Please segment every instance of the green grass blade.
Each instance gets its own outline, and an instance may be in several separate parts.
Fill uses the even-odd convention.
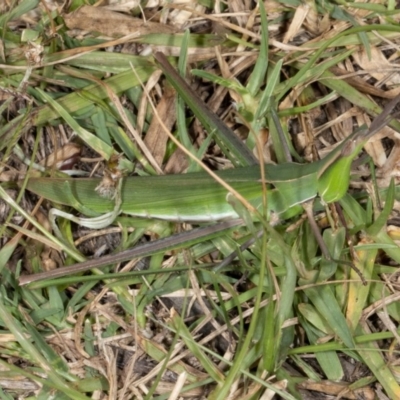
[[[309,297],[312,302],[331,328],[349,349],[353,349],[355,346],[353,338],[344,316],[330,287],[328,286],[321,286],[319,287],[305,289],[305,294]]]
[[[199,100],[198,96],[194,93],[188,84],[180,77],[169,63],[166,58],[162,53],[155,53],[155,57],[164,73],[171,84],[182,97],[186,103],[207,130],[209,134],[215,134],[216,139],[220,147],[228,150],[228,156],[235,165],[240,166],[252,165],[257,164],[257,160],[247,146],[236,136],[234,132],[229,129],[205,104]]]
[[[109,145],[103,141],[80,126],[72,116],[58,103],[43,91],[39,89],[36,89],[45,101],[49,103],[77,134],[81,139],[101,155],[105,160],[109,160],[114,152],[113,148]]]

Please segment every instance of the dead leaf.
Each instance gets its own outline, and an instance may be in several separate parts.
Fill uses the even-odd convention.
[[[151,21],[144,21],[143,19],[131,17],[127,15],[112,11],[99,7],[83,6],[77,10],[64,16],[65,23],[69,29],[79,29],[91,32],[98,32],[107,36],[115,37],[124,36],[135,33],[139,36],[153,33],[168,34],[176,33],[177,29],[171,26]]]

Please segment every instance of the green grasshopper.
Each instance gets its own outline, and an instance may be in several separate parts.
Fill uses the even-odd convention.
[[[238,213],[227,200],[228,190],[204,172],[177,175],[142,177],[128,177],[123,179],[120,189],[117,213],[114,200],[102,198],[96,191],[101,180],[96,178],[30,178],[27,184],[27,189],[53,202],[72,207],[87,215],[112,214],[114,218],[118,212],[134,216],[174,221],[207,222],[238,218]],[[325,158],[310,164],[289,163],[276,165],[254,165],[216,172],[219,177],[248,201],[252,207],[261,213],[263,209],[263,184],[267,183],[267,213],[274,213],[283,219],[290,217],[302,210],[301,205],[319,196],[322,202],[326,204],[340,200],[348,190],[351,164],[369,138],[389,122],[391,113],[400,100],[399,95],[387,104],[383,111],[373,122],[369,128],[362,128],[348,137]],[[234,143],[232,151],[239,149],[238,157],[242,156],[245,163],[254,164],[253,156],[222,121],[204,105],[186,83],[175,71],[162,54],[157,53],[155,57],[170,82],[192,109],[196,116],[211,129],[223,130],[223,140],[227,143]],[[260,172],[264,167],[264,175]],[[241,149],[242,145],[246,150]]]
[[[121,202],[120,211],[128,215],[174,221],[206,222],[240,217],[227,200],[227,190],[206,173],[197,172],[187,174],[144,177],[128,177],[123,180],[121,191]],[[400,100],[399,96],[389,102],[382,114],[374,121],[369,129],[365,128],[352,134],[322,160],[309,164],[288,163],[276,165],[265,165],[265,179],[269,186],[267,197],[268,210],[285,218],[292,215],[296,207],[319,196],[324,204],[340,200],[348,190],[351,164],[354,159],[368,140],[373,135],[387,123],[387,116]],[[32,178],[28,180],[27,189],[53,202],[73,207],[88,215],[100,214],[110,212],[114,209],[114,200],[101,197],[95,190],[100,183],[101,178]],[[215,172],[216,174],[249,201],[256,209],[261,211],[262,203],[262,187],[260,165],[250,166]]]

